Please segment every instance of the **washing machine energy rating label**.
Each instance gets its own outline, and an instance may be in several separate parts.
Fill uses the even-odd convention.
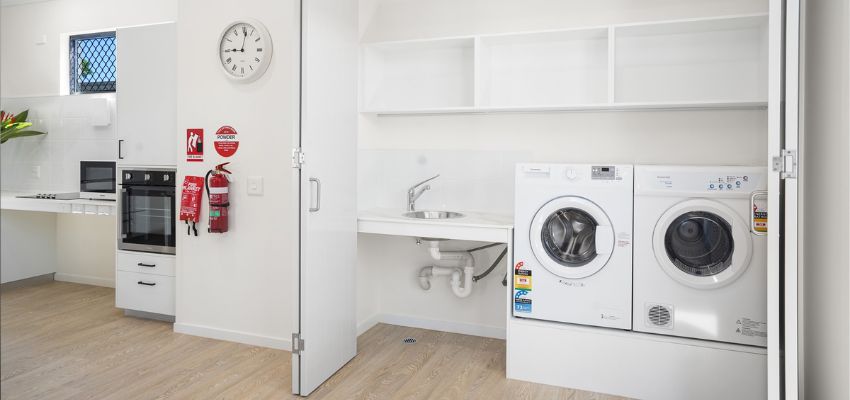
[[[531,270],[523,269],[524,263],[520,262],[515,266],[514,275],[514,308],[515,312],[526,313],[532,313],[532,299],[529,297],[532,289],[532,274]]]
[[[529,271],[523,270],[518,270],[514,278],[514,290],[526,290],[530,291],[532,288],[532,278]],[[519,273],[520,271],[527,272],[529,275],[520,275]]]

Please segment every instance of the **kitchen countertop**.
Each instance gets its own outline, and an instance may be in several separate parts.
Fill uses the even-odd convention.
[[[32,211],[62,213],[84,214],[91,215],[112,215],[116,214],[116,201],[111,201],[81,199],[65,200],[37,199],[29,198],[19,198],[16,196],[27,195],[33,195],[37,191],[29,192],[18,192],[2,191],[0,194],[0,207],[4,210]]]
[[[480,241],[498,243],[510,243],[512,238],[513,222],[512,216],[499,214],[462,210],[450,210],[463,213],[465,217],[446,219],[419,219],[404,217],[405,211],[396,209],[372,209],[359,212],[358,219],[358,232],[367,233],[419,237],[429,237],[460,240]]]

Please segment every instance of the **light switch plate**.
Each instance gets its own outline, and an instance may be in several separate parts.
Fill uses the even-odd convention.
[[[247,176],[247,184],[248,188],[247,191],[248,195],[259,196],[263,195],[263,176]]]

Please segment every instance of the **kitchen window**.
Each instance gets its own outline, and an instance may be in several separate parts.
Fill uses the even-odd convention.
[[[115,31],[110,31],[69,36],[69,66],[70,94],[89,93],[116,92],[116,80]]]

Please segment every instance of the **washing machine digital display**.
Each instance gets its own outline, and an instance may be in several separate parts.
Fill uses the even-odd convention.
[[[546,219],[541,230],[541,239],[545,250],[550,257],[563,266],[572,267],[578,267],[587,264],[597,255],[595,237],[597,223],[595,219],[585,211],[575,208],[564,208],[556,211]]]
[[[687,274],[694,276],[712,276],[721,273],[731,265],[734,248],[731,225],[725,219],[711,212],[699,211],[692,211],[683,214],[676,218],[668,227],[664,239],[664,243],[667,255],[676,268]]]
[[[616,179],[616,168],[613,166],[593,166],[591,169],[591,178],[594,180],[612,180]]]

